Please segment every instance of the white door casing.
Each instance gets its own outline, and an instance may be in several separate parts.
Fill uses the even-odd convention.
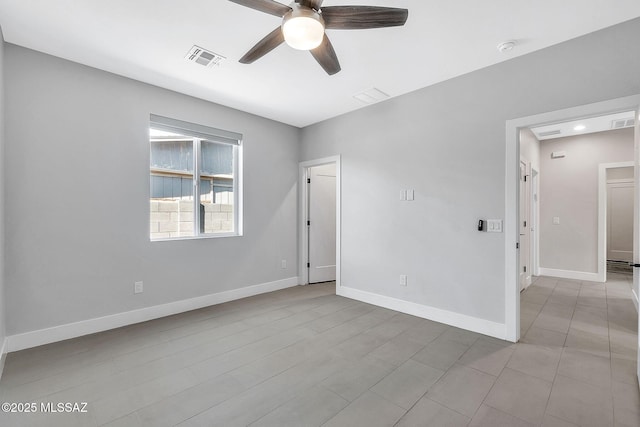
[[[531,200],[530,216],[531,226],[529,227],[531,244],[530,243],[531,253],[530,260],[531,258],[531,276],[539,276],[539,197],[539,173],[535,169],[531,169],[531,193],[530,202]]]
[[[531,262],[530,258],[531,253],[530,242],[530,195],[530,163],[521,157],[520,164],[520,185],[519,208],[520,215],[519,222],[519,249],[520,253],[519,260],[519,276],[520,290],[524,289],[531,284]]]

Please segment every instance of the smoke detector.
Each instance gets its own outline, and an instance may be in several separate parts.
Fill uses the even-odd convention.
[[[509,51],[513,49],[516,45],[516,41],[512,40],[508,40],[501,43],[497,45],[497,49],[502,53],[508,52]]]
[[[189,61],[202,65],[206,67],[219,66],[223,60],[227,59],[220,55],[202,48],[198,46],[194,45],[185,57]]]

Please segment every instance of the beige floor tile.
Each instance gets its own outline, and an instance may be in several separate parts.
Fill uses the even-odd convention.
[[[543,423],[542,422],[542,427],[578,427],[577,425],[561,419],[554,417],[550,415],[545,415]]]
[[[423,349],[425,345],[410,339],[405,336],[399,336],[372,351],[368,356],[376,358],[396,366],[400,366],[413,356],[419,351]]]
[[[494,408],[484,405],[482,405],[473,418],[468,427],[533,427],[536,425],[500,411]]]
[[[502,344],[497,344],[483,339],[479,339],[470,347],[458,361],[458,363],[465,365],[497,377],[502,371],[509,360],[515,349],[515,346],[506,346]]]
[[[637,370],[637,359],[629,356],[620,355],[612,352],[611,356],[611,360],[612,380],[622,382],[633,385],[638,385]]]
[[[558,374],[601,387],[610,387],[612,374],[611,371],[611,363],[610,359],[582,351],[569,348],[565,348],[561,357],[558,369]]]
[[[609,389],[597,387],[583,382],[559,375],[553,385],[547,409],[548,414],[584,427],[605,427],[613,425],[613,404],[611,395]]]
[[[567,335],[563,333],[532,327],[527,332],[520,342],[523,343],[548,347],[563,347],[565,343]]]
[[[537,425],[541,423],[543,419],[547,403],[551,390],[552,383],[522,373],[517,371],[506,368],[502,373],[491,390],[484,402],[487,405],[519,418],[523,419]]]
[[[412,359],[440,370],[446,370],[453,366],[456,362],[468,349],[470,345],[460,342],[443,339],[440,337],[428,344],[420,351],[413,356]]]
[[[568,334],[565,343],[565,347],[590,353],[598,356],[610,358],[610,341],[609,337],[600,334],[596,334],[588,332],[571,329]]]
[[[411,408],[396,425],[395,427],[419,427],[430,426],[465,427],[469,424],[470,418],[449,409],[425,397],[423,397]]]
[[[616,425],[628,425],[633,426],[640,425],[640,393],[637,385],[632,385],[615,381],[614,380],[613,387],[614,419]]]
[[[312,387],[258,420],[251,424],[252,427],[285,427],[320,426],[333,417],[348,405],[348,401],[329,391],[321,387]]]
[[[547,381],[553,381],[555,377],[562,350],[558,348],[545,347],[527,344],[519,344],[507,365],[510,368]]]
[[[445,372],[412,360],[409,360],[396,369],[371,388],[371,390],[393,403],[408,410],[423,396],[432,385],[436,383]]]
[[[385,427],[392,426],[404,415],[405,410],[397,406],[372,392],[367,392],[353,402],[324,424],[325,427],[352,427],[361,426],[366,427]]]
[[[465,366],[456,364],[450,369],[446,373],[428,392],[426,396],[430,399],[435,401],[449,408],[469,417],[473,417],[476,411],[479,407],[493,385],[496,379],[495,377]]]
[[[321,385],[349,401],[353,401],[386,376],[392,372],[394,366],[378,360],[368,359],[370,360],[352,361],[347,361],[343,367],[333,374],[321,382]]]

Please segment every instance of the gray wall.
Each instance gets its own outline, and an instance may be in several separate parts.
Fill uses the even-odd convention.
[[[5,180],[6,172],[5,167],[7,163],[5,159],[5,105],[4,101],[5,97],[4,72],[5,65],[4,60],[5,55],[4,50],[5,45],[1,27],[0,27],[0,349],[2,348],[6,335],[5,286]],[[3,371],[0,365],[0,374]]]
[[[632,161],[634,157],[634,134],[633,128],[546,140],[541,143],[540,206],[540,268],[596,273],[598,265],[598,188],[599,164]],[[566,158],[551,159],[552,151],[566,151]],[[552,221],[553,217],[560,217],[560,225],[554,225]]]
[[[640,19],[632,21],[481,70],[354,112],[303,129],[301,159],[306,160],[342,154],[342,285],[497,322],[504,322],[505,300],[504,234],[481,233],[475,230],[479,218],[505,218],[505,120],[640,93],[640,55],[631,55],[624,46],[640,37]],[[399,190],[414,188],[415,202],[399,202]],[[407,274],[410,282],[406,288],[398,285],[399,274]]]
[[[6,171],[8,175],[6,217],[7,269],[6,273],[7,331],[9,335],[297,276],[296,209],[299,129],[12,45],[6,45],[5,60],[7,109],[6,114]],[[148,131],[150,113],[242,133],[244,137],[244,237],[162,242],[149,242],[149,154]],[[144,294],[133,295],[133,282],[144,280]],[[280,259],[287,259],[288,269],[280,269]],[[53,207],[43,216],[42,206]]]

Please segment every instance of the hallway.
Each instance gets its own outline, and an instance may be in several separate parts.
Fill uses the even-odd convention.
[[[521,294],[521,339],[511,361],[527,356],[527,365],[520,366],[520,370],[534,377],[553,383],[545,414],[581,425],[605,426],[610,425],[623,426],[640,425],[640,401],[636,372],[637,332],[637,312],[632,301],[632,275],[609,274],[607,284],[543,277],[535,278],[534,283]]]

